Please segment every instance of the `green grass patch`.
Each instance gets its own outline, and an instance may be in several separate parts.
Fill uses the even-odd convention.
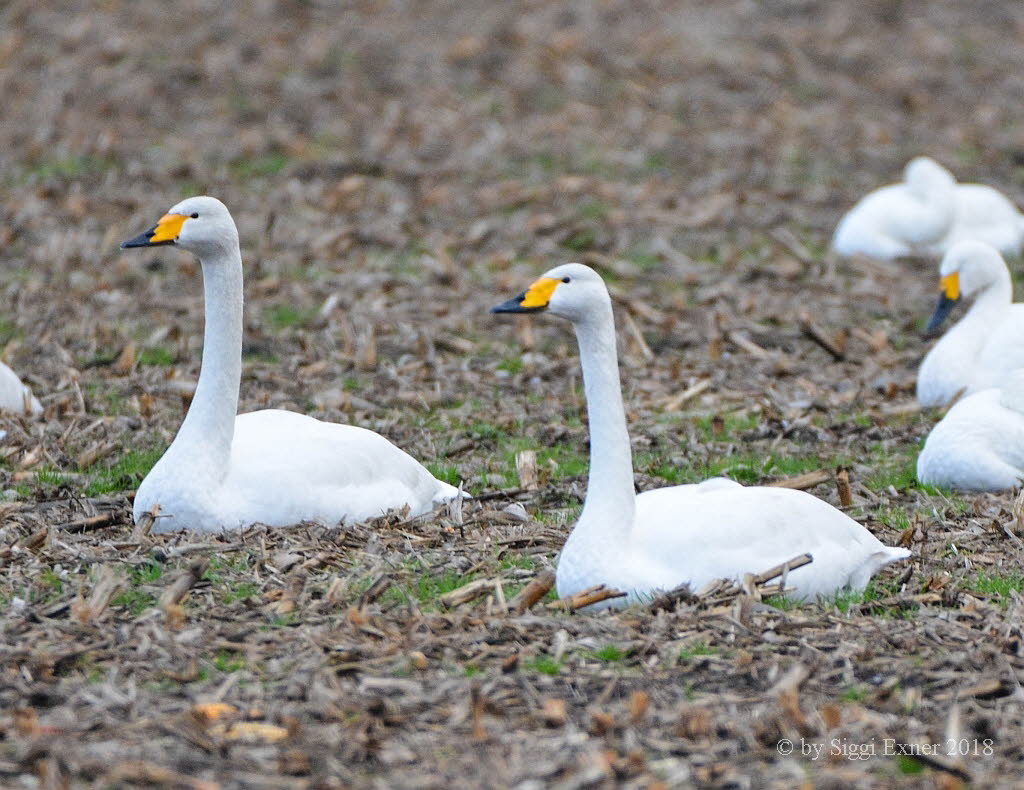
[[[695,640],[681,649],[678,656],[678,660],[682,663],[687,663],[699,657],[703,656],[718,655],[721,651],[702,640]]]
[[[15,324],[8,320],[0,317],[0,347],[6,346],[10,341],[16,337],[18,333]]]
[[[260,177],[270,177],[278,174],[289,164],[289,158],[284,154],[278,152],[256,157],[236,159],[230,163],[229,168],[232,174],[237,178],[244,180]]]
[[[29,181],[43,181],[52,179],[67,180],[75,180],[91,174],[101,173],[113,168],[116,164],[115,160],[109,157],[102,157],[87,155],[58,158],[46,158],[42,159],[24,173]]]
[[[36,471],[35,477],[37,485],[42,486],[53,486],[58,487],[67,483],[68,479],[61,471],[51,466],[45,466]]]
[[[154,583],[161,579],[163,574],[164,569],[162,565],[154,561],[150,561],[134,566],[130,571],[129,576],[130,580],[133,585],[150,584]]]
[[[131,616],[136,617],[156,605],[157,601],[156,597],[151,593],[135,588],[133,588],[122,592],[113,598],[111,602],[112,606],[126,608]]]
[[[523,569],[533,571],[537,570],[537,564],[535,559],[529,555],[515,553],[513,554],[507,554],[500,560],[500,568],[504,570],[509,569]]]
[[[143,349],[138,358],[138,364],[142,366],[155,366],[168,367],[173,365],[176,360],[176,354],[169,349],[159,346]]]
[[[426,463],[425,465],[429,472],[437,479],[454,486],[458,486],[460,481],[460,474],[458,469],[455,465],[436,463]]]
[[[124,397],[118,389],[105,386],[98,382],[89,382],[85,388],[85,395],[90,411],[107,416],[123,415],[129,413],[128,405]],[[100,365],[107,365],[112,363],[116,357],[116,355],[108,360],[104,357]],[[98,354],[94,359],[101,359]]]
[[[163,449],[152,449],[150,450],[129,450],[112,464],[93,471],[84,492],[86,496],[96,496],[128,490],[136,488],[163,454]]]
[[[266,313],[267,320],[273,329],[279,331],[288,328],[307,324],[315,315],[315,311],[310,309],[301,310],[290,304],[272,306]]]
[[[214,657],[212,661],[214,668],[223,673],[232,673],[245,668],[246,664],[244,658],[234,651],[226,650],[220,650]]]
[[[576,252],[582,252],[592,249],[596,243],[596,232],[586,227],[575,232],[562,242],[562,246],[569,250]]]
[[[221,601],[225,604],[230,604],[239,601],[255,598],[259,593],[259,585],[253,582],[239,582],[232,585],[225,585],[220,594]]]
[[[711,477],[724,476],[744,484],[758,484],[769,478],[785,478],[823,467],[829,468],[830,461],[823,461],[815,456],[788,456],[741,453],[724,456],[707,461],[683,464],[656,454],[637,453],[633,462],[637,471],[661,478],[673,485],[701,482]]]
[[[591,657],[603,663],[620,663],[626,658],[626,653],[615,645],[606,645],[590,653]]]
[[[766,604],[782,611],[792,611],[800,606],[801,602],[784,595],[775,595],[764,598],[763,602]]]
[[[537,673],[553,676],[557,676],[561,670],[561,662],[557,661],[553,658],[548,656],[538,656],[526,664],[527,669]]]
[[[840,700],[848,702],[862,702],[868,698],[869,694],[869,689],[861,684],[857,684],[847,688],[840,696]]]
[[[866,613],[876,617],[884,617],[911,618],[918,608],[916,604],[909,608],[889,608],[885,606],[871,606],[871,603],[882,600],[899,592],[895,587],[896,582],[891,582],[889,587],[877,579],[871,579],[863,591],[843,590],[839,591],[830,597],[823,598],[821,602],[824,606],[832,606],[845,615],[855,606],[861,607],[862,613],[866,609],[863,605],[867,604]]]
[[[755,413],[748,414],[733,414],[710,416],[703,416],[695,418],[695,423],[698,429],[700,437],[703,442],[728,441],[743,432],[751,431],[757,427],[759,420],[759,415]]]
[[[522,371],[524,364],[521,358],[517,357],[508,357],[497,364],[497,369],[514,375]]]
[[[1016,571],[1008,571],[1001,574],[989,571],[977,573],[966,582],[967,589],[974,593],[1000,599],[1005,604],[1009,598],[1012,591],[1020,592],[1024,590],[1024,573]]]
[[[625,258],[635,264],[640,268],[645,270],[658,268],[661,264],[661,258],[657,253],[644,249],[636,249],[629,252]]]
[[[437,610],[440,606],[439,597],[460,587],[476,578],[476,574],[468,574],[464,575],[452,570],[448,570],[438,573],[425,566],[416,558],[402,564],[402,580],[395,583],[384,592],[379,601],[384,606],[404,604],[411,600],[416,602],[419,607],[426,611]],[[357,597],[372,583],[372,576],[368,576],[353,587],[352,594]]]
[[[589,220],[601,221],[607,218],[609,211],[608,206],[597,200],[589,200],[581,205],[578,212],[580,217]]]
[[[896,755],[896,767],[899,772],[904,775],[913,775],[923,773],[925,769],[923,764],[912,757],[905,755]]]
[[[891,486],[899,492],[918,487],[916,476],[916,462],[920,447],[916,444],[888,447],[882,444],[876,444],[869,448],[869,462],[872,467],[872,472],[863,483],[871,490],[885,490]]]

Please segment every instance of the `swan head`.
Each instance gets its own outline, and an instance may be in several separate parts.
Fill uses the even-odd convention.
[[[956,183],[953,175],[939,163],[929,157],[921,156],[911,160],[904,168],[904,180],[911,192],[923,199],[933,196],[936,192],[947,191],[951,192]]]
[[[936,331],[959,300],[967,298],[1001,280],[1009,280],[1008,269],[1000,253],[992,246],[984,242],[972,240],[965,240],[955,244],[947,251],[940,264],[940,293],[937,305],[926,330],[929,334]]]
[[[517,296],[491,308],[491,313],[531,313],[545,311],[567,319],[574,323],[583,323],[610,307],[610,297],[604,282],[597,272],[583,264],[569,263],[551,269]]]
[[[174,206],[150,229],[120,244],[121,249],[173,245],[189,251],[201,257],[230,250],[238,245],[238,236],[235,224],[226,206],[218,199],[207,196],[198,196],[185,199]]]

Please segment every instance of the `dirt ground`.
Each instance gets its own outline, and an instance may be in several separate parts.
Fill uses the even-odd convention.
[[[839,214],[866,190],[895,178],[911,155],[932,154],[964,180],[990,182],[1024,205],[1024,5],[1009,0],[585,2],[62,2],[11,0],[0,7],[0,351],[44,401],[45,419],[0,418],[0,786],[16,788],[658,788],[1024,787],[1024,532],[1012,495],[959,496],[917,486],[912,469],[921,440],[940,414],[916,410],[912,388],[937,281],[935,261],[839,262],[825,252]],[[606,275],[616,300],[624,388],[639,490],[725,473],[745,483],[768,483],[820,471],[810,492],[840,506],[838,477],[849,476],[852,515],[887,542],[911,547],[914,560],[883,571],[865,594],[806,606],[745,594],[602,614],[568,613],[548,596],[520,615],[508,608],[523,585],[549,570],[582,502],[588,441],[575,344],[568,326],[551,318],[509,320],[486,311],[564,260],[588,262]],[[282,407],[373,428],[476,496],[462,511],[348,527],[313,525],[212,536],[149,536],[131,526],[131,493],[175,433],[199,368],[202,318],[200,271],[188,255],[170,249],[119,252],[118,242],[149,227],[179,198],[203,192],[223,198],[239,223],[246,269],[246,342],[241,408]],[[483,594],[462,604],[441,597],[479,579]]]

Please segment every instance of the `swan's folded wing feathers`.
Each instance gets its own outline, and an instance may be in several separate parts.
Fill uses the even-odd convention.
[[[882,562],[877,553],[887,550],[869,531],[830,505],[806,493],[782,488],[744,487],[736,485],[701,492],[699,486],[660,489],[638,496],[636,526],[631,536],[637,552],[662,563],[661,577],[674,576],[674,585],[686,581],[696,588],[717,577],[734,578],[745,572],[758,572],[808,551],[815,562],[793,572],[790,580],[799,587],[800,598],[813,598],[845,585],[858,586],[882,565],[904,556],[902,551]]]
[[[303,501],[317,495],[328,510],[336,510],[339,502],[351,504],[349,521],[380,515],[385,510],[409,502],[414,514],[428,511],[436,497],[450,487],[436,480],[425,467],[379,434],[359,427],[319,421],[304,415],[278,410],[265,410],[241,415],[237,418],[231,458],[229,487],[261,499],[267,494],[283,508],[290,491],[300,492]]]
[[[24,413],[25,398],[28,398],[30,413],[35,414],[42,412],[42,407],[38,400],[32,395],[29,389],[9,367],[0,361],[0,409],[20,414]]]

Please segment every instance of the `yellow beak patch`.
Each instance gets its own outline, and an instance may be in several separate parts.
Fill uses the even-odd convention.
[[[542,308],[547,306],[552,296],[554,291],[561,281],[553,278],[543,277],[537,280],[527,289],[521,302],[519,307],[526,308]]]
[[[952,301],[958,300],[960,295],[959,278],[958,272],[954,272],[941,278],[940,283],[940,287],[946,298]]]
[[[165,214],[158,222],[154,229],[153,234],[149,239],[149,243],[154,244],[161,242],[172,241],[176,239],[180,234],[183,225],[188,216],[179,214]]]

